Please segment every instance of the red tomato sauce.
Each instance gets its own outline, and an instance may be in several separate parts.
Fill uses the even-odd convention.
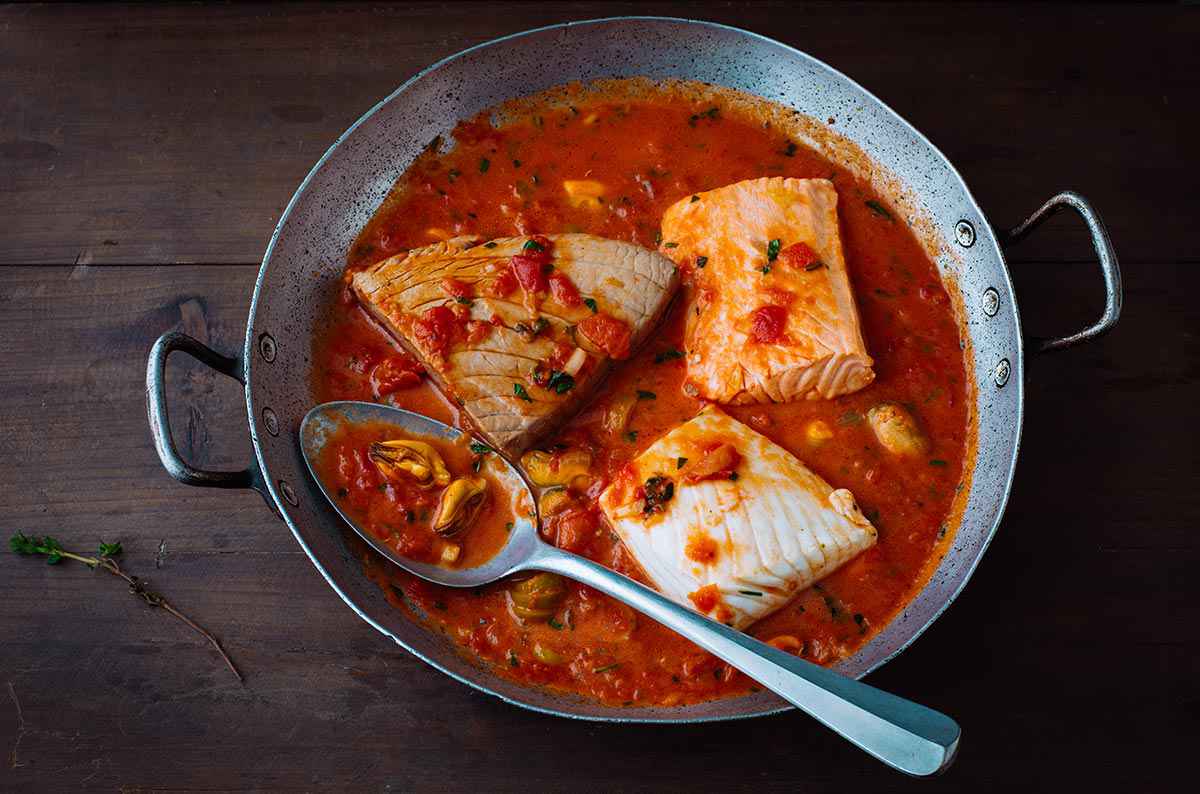
[[[835,487],[848,488],[879,531],[878,543],[748,632],[814,662],[829,663],[851,654],[894,616],[919,589],[944,546],[956,493],[962,486],[970,430],[963,353],[951,302],[926,251],[886,201],[853,175],[762,122],[719,106],[669,96],[637,101],[588,100],[573,107],[548,105],[497,129],[484,118],[461,123],[450,152],[427,151],[411,167],[355,244],[348,265],[352,271],[403,249],[459,234],[494,237],[580,231],[656,247],[662,212],[681,197],[744,179],[773,175],[831,178],[838,190],[843,248],[877,378],[864,390],[835,400],[727,407],[731,414],[789,450]],[[506,678],[578,693],[612,704],[673,705],[743,693],[756,685],[704,651],[614,601],[572,581],[549,621],[520,621],[513,615],[507,582],[467,592],[436,587],[407,575],[372,554],[364,554],[365,569],[397,605],[435,626]],[[626,356],[579,415],[549,441],[591,449],[594,481],[542,528],[548,540],[632,576],[642,576],[637,565],[591,505],[603,486],[618,478],[627,461],[703,407],[681,391],[684,374],[682,300],[640,351],[623,350],[621,328],[594,329]],[[317,399],[379,399],[453,423],[458,413],[427,381],[377,397],[372,386],[372,371],[402,354],[350,299],[332,306],[330,331],[315,341]],[[884,401],[908,406],[931,443],[927,457],[901,462],[879,448],[865,418],[869,408]],[[606,407],[638,394],[627,431],[615,437],[601,428]],[[605,185],[603,201],[572,202],[561,181],[587,179]],[[804,249],[781,251],[786,261],[812,266]],[[511,289],[542,272],[517,268]],[[776,325],[768,310],[761,331],[768,338]],[[809,432],[815,419],[824,423],[826,433]]]

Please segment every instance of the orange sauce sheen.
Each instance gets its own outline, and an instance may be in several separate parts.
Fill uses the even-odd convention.
[[[832,178],[838,190],[842,240],[868,349],[875,360],[876,380],[864,390],[835,400],[727,407],[728,412],[789,450],[835,487],[849,488],[879,531],[879,543],[750,629],[751,634],[824,664],[850,654],[890,620],[915,593],[939,551],[963,469],[969,430],[963,355],[954,313],[933,262],[887,201],[846,171],[758,120],[724,107],[664,95],[639,101],[588,100],[571,107],[548,105],[497,129],[483,117],[459,124],[452,151],[428,151],[415,162],[354,246],[348,268],[362,267],[403,249],[432,243],[435,235],[501,236],[581,231],[655,247],[662,211],[686,195],[761,175]],[[617,704],[681,704],[746,692],[754,683],[647,618],[581,585],[569,583],[565,599],[551,622],[521,622],[511,613],[506,582],[467,592],[430,586],[365,553],[365,568],[399,608],[411,610],[504,676]],[[643,574],[598,513],[586,507],[631,458],[703,407],[683,392],[681,299],[645,346],[615,370],[584,409],[549,441],[591,449],[597,481],[572,509],[548,522],[543,532],[550,541],[637,578]],[[371,371],[400,351],[347,297],[332,307],[330,331],[315,342],[317,399],[379,399],[453,423],[458,413],[428,382],[381,395],[372,392]],[[910,408],[931,442],[927,457],[905,463],[880,450],[864,416],[870,407],[888,400]],[[614,439],[598,427],[605,409],[613,399],[639,391],[648,394],[636,402],[628,434]],[[572,206],[560,186],[563,179],[595,179],[607,185],[601,208]],[[816,444],[804,431],[810,420],[823,420],[833,437]]]

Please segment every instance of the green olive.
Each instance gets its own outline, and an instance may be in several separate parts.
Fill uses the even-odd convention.
[[[551,573],[540,573],[528,578],[514,582],[509,591],[512,612],[521,619],[543,621],[551,617],[567,593],[565,582],[561,576]]]

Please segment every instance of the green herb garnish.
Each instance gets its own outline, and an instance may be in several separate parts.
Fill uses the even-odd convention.
[[[793,157],[798,148],[797,146],[792,140],[787,140],[785,148],[782,154],[787,157]]]
[[[545,250],[544,246],[533,239],[528,239],[521,248],[525,251],[540,252]]]
[[[490,160],[487,158],[481,158],[479,162],[479,170],[481,173],[485,173],[489,170],[490,166]]]
[[[645,390],[640,390],[640,388],[637,392],[637,396],[639,400],[655,400],[657,395],[654,392]]]
[[[598,309],[596,300],[589,297],[583,299],[583,303],[590,309],[592,313],[597,313]]]
[[[572,389],[575,385],[574,377],[568,373],[552,370],[546,386],[547,389],[554,391],[558,394],[564,394]]]
[[[596,674],[600,674],[614,669],[620,667],[620,663],[613,663],[595,669],[592,671]]]
[[[764,275],[770,274],[771,269],[771,265],[766,265],[760,268],[760,272]]]
[[[692,203],[698,202],[701,198],[697,195],[692,195],[690,201]]]
[[[673,498],[675,488],[674,483],[671,479],[660,475],[656,475],[646,480],[643,486],[644,498],[643,511],[645,515],[663,511],[667,502]]]
[[[484,247],[490,249],[497,247],[497,243],[493,241],[490,241],[486,243],[485,242]]]
[[[453,183],[461,173],[458,169],[453,168],[449,170],[447,175],[450,182]]]
[[[519,383],[513,383],[513,389],[514,395],[520,399],[527,402],[532,402],[532,399],[523,385]]]
[[[804,267],[805,271],[811,272],[825,267],[825,263],[818,261],[809,264]]]
[[[930,459],[929,464],[933,466],[944,467],[948,465],[947,461],[942,459]]]
[[[685,355],[683,351],[676,349],[670,349],[656,353],[654,360],[655,364],[663,363],[669,360],[673,360],[683,358]]]
[[[681,470],[688,461],[688,457],[677,457],[677,470]]]
[[[656,232],[655,239],[655,246],[662,244],[662,235],[661,230]]]
[[[708,256],[699,256],[696,258],[695,265],[696,267],[701,269],[705,267],[708,260]]]
[[[460,304],[468,306],[472,306],[474,301],[470,298],[462,296],[456,296],[455,301]]]
[[[627,431],[625,435],[626,439],[631,443],[635,443],[638,436],[638,431]]]
[[[670,241],[663,244],[663,247],[669,249],[679,247],[677,242]]]
[[[489,446],[480,442],[474,441],[469,446],[470,451],[476,454],[481,455],[487,454],[495,451]]]
[[[240,682],[243,678],[217,639],[207,630],[187,616],[160,594],[147,588],[145,581],[126,572],[115,558],[123,553],[121,542],[110,543],[102,542],[98,543],[98,555],[94,557],[75,553],[66,549],[53,537],[28,536],[20,531],[10,537],[10,548],[14,553],[22,555],[45,555],[47,564],[57,565],[67,558],[84,564],[93,569],[101,569],[121,579],[128,585],[130,593],[142,599],[148,606],[160,608],[185,624],[210,643]]]
[[[745,590],[738,590],[739,593],[747,596],[756,597],[762,597],[763,593],[757,591]]]
[[[860,413],[853,411],[847,411],[838,418],[837,423],[841,426],[848,426],[860,423],[863,419],[863,417]]]
[[[768,262],[773,262],[777,258],[781,248],[781,241],[779,238],[775,238],[770,240],[767,246],[767,258]]]
[[[553,616],[547,620],[547,625],[551,628],[557,631],[563,629],[563,624],[559,623]]]

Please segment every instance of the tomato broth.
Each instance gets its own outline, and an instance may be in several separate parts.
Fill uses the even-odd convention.
[[[433,146],[413,163],[351,250],[349,272],[397,252],[461,234],[487,238],[578,231],[657,247],[662,211],[687,195],[758,176],[824,177],[835,182],[845,257],[877,378],[866,389],[837,399],[725,407],[730,414],[784,447],[836,488],[849,488],[879,533],[877,544],[749,629],[749,633],[824,665],[850,655],[891,619],[920,588],[945,547],[970,439],[969,393],[956,314],[934,264],[898,211],[850,171],[795,141],[780,127],[730,104],[666,92],[641,98],[589,96],[531,105],[499,124],[486,114],[457,125],[452,148]],[[529,621],[515,615],[508,581],[466,592],[428,585],[367,552],[364,567],[398,608],[408,610],[507,678],[580,694],[609,704],[676,705],[743,693],[756,685],[714,657],[618,602],[571,581],[549,620]],[[683,299],[678,299],[666,319],[631,360],[620,362],[582,411],[543,445],[546,449],[585,446],[595,461],[592,484],[542,527],[547,540],[631,576],[643,575],[595,506],[595,497],[621,467],[664,434],[695,415],[703,403],[684,394]],[[315,394],[319,400],[358,399],[382,401],[461,425],[459,413],[420,373],[420,367],[369,318],[346,289],[332,308],[329,331],[315,341]],[[929,439],[928,454],[901,462],[880,449],[865,418],[869,408],[884,401],[906,406]],[[606,407],[631,393],[638,396],[627,432],[615,439],[599,430]],[[591,179],[608,186],[600,205],[577,206],[563,193],[563,179]],[[819,438],[807,431],[816,419],[829,431]],[[686,263],[680,272],[687,291],[692,272]],[[359,484],[350,476],[342,487],[352,492]],[[380,486],[365,476],[363,488]]]

